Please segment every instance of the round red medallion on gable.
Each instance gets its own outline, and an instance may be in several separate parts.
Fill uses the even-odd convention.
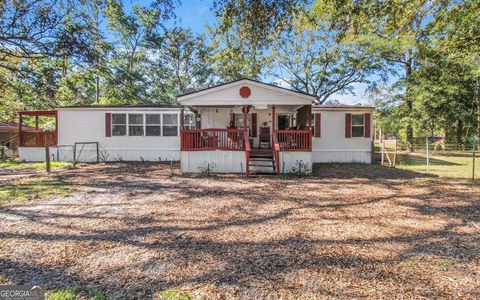
[[[245,86],[244,86],[240,88],[239,93],[242,98],[248,98],[251,94],[251,89],[249,87]]]

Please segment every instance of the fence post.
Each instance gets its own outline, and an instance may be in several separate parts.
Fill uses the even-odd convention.
[[[427,135],[426,142],[426,159],[427,173],[429,173],[429,144],[428,137]]]
[[[46,167],[46,172],[49,173],[50,171],[50,159],[49,148],[48,144],[45,145],[45,149],[46,161],[45,159]]]
[[[472,181],[475,181],[475,164],[476,146],[477,138],[475,137],[473,138],[472,147],[473,145],[472,150]]]
[[[394,169],[396,167],[397,151],[397,139],[395,139],[394,142],[394,150],[393,165]]]
[[[385,141],[382,141],[381,146],[381,164],[383,167],[384,163],[384,159],[385,145]]]

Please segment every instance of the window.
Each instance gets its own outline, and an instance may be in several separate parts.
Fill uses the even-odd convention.
[[[129,136],[142,136],[144,135],[143,118],[143,114],[128,114],[129,130]]]
[[[163,114],[163,136],[178,136],[178,114]]]
[[[362,114],[360,115],[352,115],[352,137],[363,137],[364,135],[364,115]]]
[[[161,115],[159,114],[146,114],[146,136],[160,136],[161,134]]]
[[[245,123],[244,114],[235,114],[235,124],[236,128],[241,129],[245,128]],[[248,117],[247,123],[248,121],[248,126],[247,126],[249,137],[251,134],[251,129],[252,119],[252,115],[250,114],[248,114],[247,119]]]
[[[115,136],[125,136],[126,134],[126,129],[127,125],[126,118],[126,114],[112,114],[112,135]]]
[[[184,115],[184,129],[188,130],[197,128],[196,127],[196,118],[195,114],[188,113]]]

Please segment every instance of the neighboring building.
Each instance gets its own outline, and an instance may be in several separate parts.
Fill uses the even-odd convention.
[[[254,172],[288,173],[301,168],[312,169],[312,162],[353,162],[370,163],[372,154],[372,107],[343,105],[313,105],[315,96],[247,79],[243,79],[202,90],[188,93],[177,98],[179,106],[109,106],[61,107],[48,114],[57,118],[57,130],[53,132],[42,132],[45,137],[20,146],[20,159],[31,161],[44,160],[44,148],[38,146],[46,141],[53,146],[50,152],[56,160],[98,161],[153,161],[180,160],[182,172],[201,172],[208,168],[215,172],[249,173]],[[35,112],[23,112],[19,115],[28,114],[34,116]]]
[[[19,124],[14,122],[0,122],[0,146],[5,146],[10,149],[16,149],[17,146],[19,142],[18,134],[19,128]],[[22,131],[31,132],[35,131],[35,128],[28,126],[23,125]]]

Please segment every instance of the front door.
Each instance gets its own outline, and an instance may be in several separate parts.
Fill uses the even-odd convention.
[[[288,115],[280,115],[280,113],[277,117],[278,130],[286,130],[290,128],[290,116]]]

